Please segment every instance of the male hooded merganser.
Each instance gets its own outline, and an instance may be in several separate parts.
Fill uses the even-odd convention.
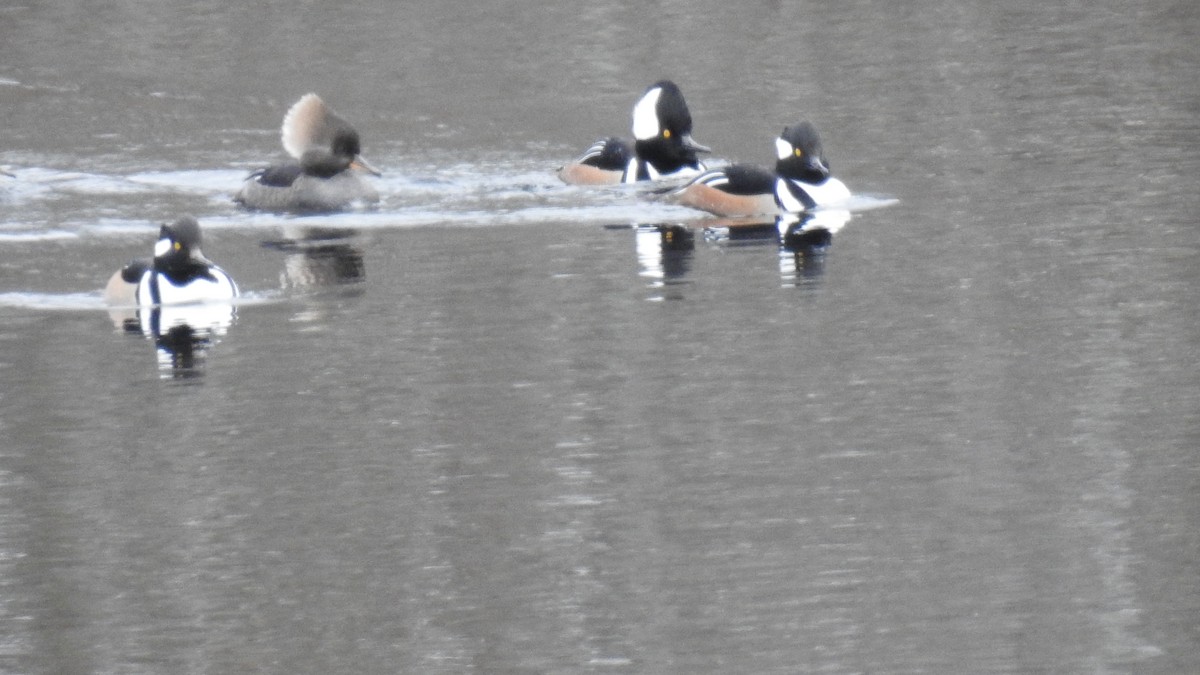
[[[704,164],[699,161],[697,154],[711,150],[691,139],[692,119],[679,87],[666,79],[650,86],[633,108],[633,143],[614,137],[600,139],[578,158],[559,169],[558,176],[568,184],[615,184],[678,177],[687,177],[704,170]]]
[[[105,297],[109,304],[144,307],[193,303],[229,301],[238,296],[238,289],[234,281],[226,272],[203,256],[200,249],[201,235],[198,223],[192,217],[184,217],[169,225],[162,225],[152,260],[141,259],[133,261],[111,276],[105,290]]]
[[[831,176],[816,129],[806,121],[799,124],[787,127],[775,142],[777,159],[774,172],[755,166],[736,164],[708,171],[698,176],[671,196],[679,203],[726,217],[766,215],[803,212],[813,208],[841,203],[851,197],[848,188],[839,180]]]
[[[282,143],[285,149],[296,161],[259,170],[249,176],[235,197],[235,201],[249,208],[279,212],[326,212],[342,210],[356,203],[376,203],[379,198],[377,191],[358,172],[381,175],[362,158],[358,133],[347,121],[332,110],[315,93],[308,93],[292,106],[285,116],[282,125]]]

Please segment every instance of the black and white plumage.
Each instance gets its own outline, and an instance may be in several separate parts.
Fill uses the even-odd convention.
[[[171,224],[162,225],[152,258],[134,260],[113,274],[107,283],[104,294],[114,323],[127,331],[140,332],[156,341],[180,327],[187,327],[189,334],[202,341],[225,333],[235,318],[234,300],[239,294],[237,285],[228,273],[204,257],[200,249],[201,237],[199,225],[193,218],[184,217]]]
[[[668,79],[652,84],[634,106],[632,117],[633,142],[613,137],[600,139],[579,157],[558,170],[559,178],[570,184],[610,184],[689,177],[705,169],[697,154],[710,152],[709,148],[698,143],[691,136],[693,125],[690,113],[679,87]]]
[[[619,184],[626,167],[633,157],[633,145],[628,141],[618,137],[600,138],[577,158],[559,169],[557,176],[566,183],[575,185]]]
[[[833,206],[844,202],[851,196],[848,188],[837,178],[832,177],[818,134],[812,124],[806,121],[785,128],[775,142],[777,160],[773,171],[756,166],[736,164],[705,172],[672,194],[673,199],[679,203],[725,217],[753,216],[803,212],[818,207]]]
[[[112,275],[104,291],[108,304],[144,307],[230,301],[238,296],[238,287],[228,273],[204,257],[200,249],[201,237],[199,225],[193,218],[184,217],[171,224],[162,224],[152,259],[140,259],[133,261]]]
[[[258,170],[249,176],[235,197],[235,201],[249,208],[277,212],[327,212],[344,210],[356,204],[373,204],[379,200],[378,192],[361,174],[381,175],[362,158],[359,134],[352,125],[326,105],[319,96],[310,92],[296,102],[285,115],[281,130],[281,139],[284,148],[295,161]]]

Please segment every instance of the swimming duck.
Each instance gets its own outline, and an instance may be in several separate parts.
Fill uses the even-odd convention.
[[[691,137],[693,122],[679,86],[668,80],[662,80],[650,86],[634,106],[632,117],[633,142],[615,137],[599,139],[579,157],[559,169],[558,178],[569,184],[613,184],[691,176],[706,169],[696,154],[710,152],[709,148],[698,143]]]
[[[846,201],[851,193],[842,181],[832,176],[817,131],[811,123],[804,121],[799,124],[786,127],[775,141],[777,161],[773,171],[756,166],[737,164],[706,171],[672,194],[672,198],[679,203],[725,217],[768,215],[803,212],[814,208],[835,205]]]
[[[379,198],[377,191],[361,174],[366,173],[376,176],[381,174],[362,158],[358,132],[343,118],[326,105],[316,93],[309,93],[300,98],[285,115],[281,130],[282,146],[296,161],[256,171],[248,177],[234,199],[238,203],[249,208],[277,212],[329,212],[343,210],[357,204],[374,204]]]
[[[184,217],[171,224],[162,224],[153,259],[136,259],[112,275],[105,288],[105,298],[110,305],[136,305],[142,307],[195,303],[229,301],[238,296],[238,288],[229,274],[204,257],[200,249],[201,235],[199,225],[194,218]]]
[[[105,290],[110,315],[116,327],[130,333],[140,333],[155,342],[158,363],[163,377],[192,377],[198,375],[208,349],[225,333],[235,319],[236,308],[231,301],[238,296],[238,287],[226,272],[205,258],[200,251],[201,236],[198,223],[192,218],[187,217],[161,227],[153,258],[135,260],[112,275]]]

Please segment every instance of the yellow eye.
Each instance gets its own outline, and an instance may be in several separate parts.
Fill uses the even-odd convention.
[[[800,148],[796,148],[794,151],[794,155],[797,157],[801,157],[803,156],[803,152]]]
[[[180,242],[175,242],[173,246],[174,250],[177,251],[181,250],[182,246]]]
[[[665,138],[669,138],[671,137],[671,133],[669,129],[664,129],[663,133],[663,137]]]

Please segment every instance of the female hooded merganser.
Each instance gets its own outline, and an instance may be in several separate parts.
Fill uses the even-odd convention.
[[[296,161],[259,170],[249,176],[235,197],[235,201],[249,208],[278,212],[326,212],[342,210],[356,203],[372,204],[379,200],[378,192],[358,172],[381,175],[362,158],[358,133],[347,121],[332,110],[313,92],[302,97],[285,115],[282,126],[282,143],[285,149]]]
[[[198,223],[192,217],[184,217],[171,224],[162,226],[152,260],[141,259],[133,261],[111,276],[105,290],[105,299],[112,305],[137,305],[143,307],[195,303],[228,301],[238,297],[238,289],[234,281],[226,272],[203,256],[200,249],[201,235]]]
[[[682,94],[673,82],[664,80],[650,86],[633,108],[633,143],[614,137],[600,139],[578,158],[559,169],[558,176],[567,184],[612,184],[690,176],[704,170],[704,164],[699,161],[697,154],[711,150],[691,139],[692,119]]]
[[[777,159],[774,172],[755,166],[737,164],[708,171],[698,176],[671,196],[679,203],[725,217],[768,215],[803,212],[816,207],[842,203],[850,197],[850,191],[839,179],[832,177],[816,130],[810,122],[787,127],[775,142]]]

